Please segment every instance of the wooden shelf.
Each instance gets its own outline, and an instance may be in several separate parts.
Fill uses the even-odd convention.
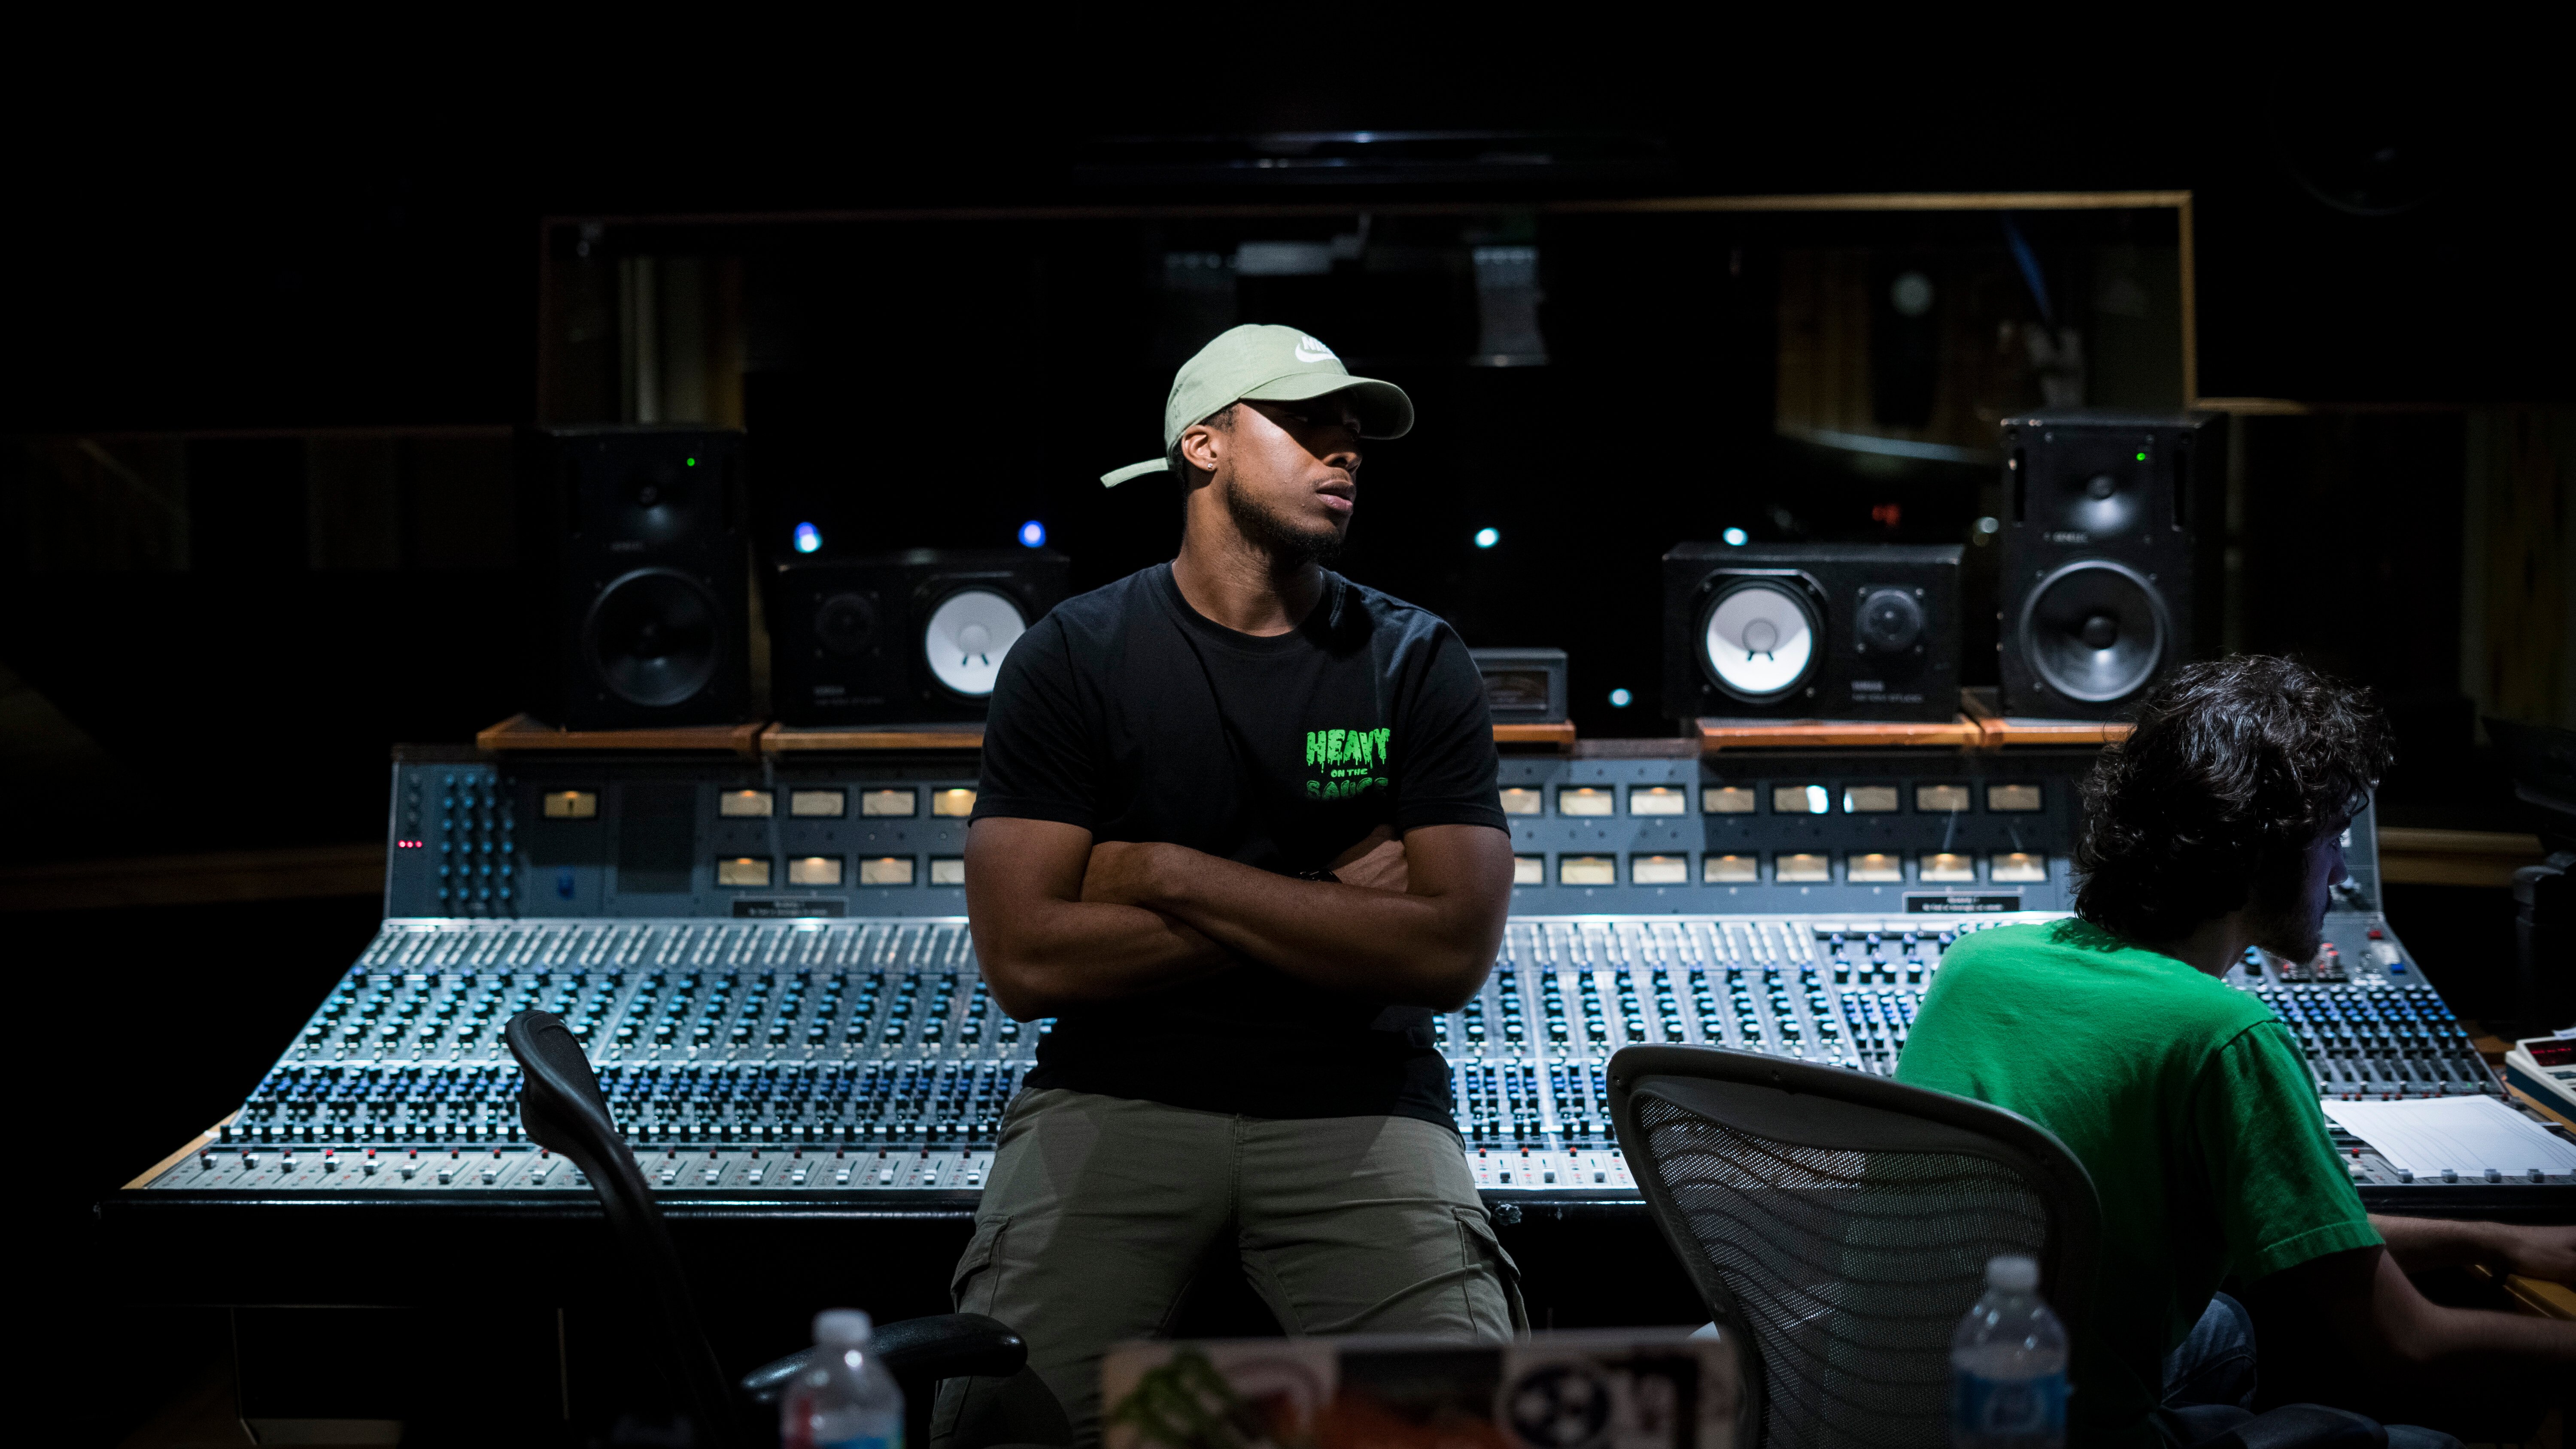
[[[1983,743],[1991,748],[2012,745],[2100,745],[2123,741],[2133,732],[2133,725],[2117,722],[2042,720],[2015,718],[1992,718],[1972,721],[1984,735]]]
[[[2007,716],[2001,712],[1996,690],[1969,687],[1961,691],[1962,714],[1984,733],[1984,744],[1991,747],[2020,744],[2033,745],[2100,745],[2127,740],[2134,727],[2126,722],[2049,719]]]
[[[1984,735],[1974,723],[1959,717],[1947,722],[1879,722],[1800,720],[1752,720],[1705,718],[1697,721],[1702,753],[1751,748],[1885,747],[1890,746],[1972,748],[1984,743]]]
[[[867,728],[769,726],[760,737],[760,750],[769,754],[910,750],[970,750],[982,747],[983,725],[962,725]],[[1506,724],[1493,726],[1497,745],[1573,748],[1576,728],[1570,723],[1552,724]]]
[[[760,723],[607,731],[556,730],[521,713],[478,733],[476,743],[485,751],[705,751],[744,756],[853,752],[977,750],[985,729],[979,724],[878,727],[803,727]],[[1980,717],[1972,698],[1968,714],[1943,722],[1703,719],[1698,722],[1699,750],[1708,754],[1724,749],[1854,747],[1990,748],[2014,744],[2089,745],[2125,738],[2129,727],[2121,724]],[[1505,748],[1575,751],[1578,733],[1572,723],[1506,723],[1493,726],[1494,743]]]
[[[697,726],[581,731],[556,729],[521,713],[477,733],[476,746],[488,752],[537,751],[559,752],[629,750],[718,752],[754,758],[759,752],[758,740],[765,725],[759,722]]]
[[[765,754],[905,750],[977,750],[982,746],[985,728],[981,723],[874,728],[770,726],[760,736],[759,748]]]
[[[1551,723],[1501,723],[1492,726],[1494,742],[1503,747],[1543,747],[1566,751],[1572,750],[1576,742],[1576,727],[1570,722]]]
[[[1991,690],[1970,689],[1961,691],[1961,713],[1946,722],[1888,722],[1703,718],[1697,722],[1702,750],[1707,754],[1729,749],[1901,747],[1994,749],[2018,745],[2097,746],[2126,739],[2133,727],[2121,722],[2019,718],[2000,715]]]
[[[2510,888],[2517,868],[2542,863],[2546,854],[2537,835],[2512,833],[2381,826],[2377,836],[2381,880],[2386,883]]]

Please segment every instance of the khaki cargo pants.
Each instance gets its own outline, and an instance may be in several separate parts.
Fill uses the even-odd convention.
[[[999,1318],[1029,1343],[1029,1368],[1057,1394],[1082,1446],[1099,1441],[1099,1360],[1112,1343],[1163,1333],[1209,1248],[1230,1233],[1249,1281],[1290,1335],[1397,1332],[1500,1340],[1527,1331],[1513,1263],[1497,1242],[1453,1133],[1416,1119],[1384,1116],[1273,1120],[1197,1111],[1137,1100],[1050,1089],[1021,1092],[1007,1114],[973,1238],[952,1277],[956,1309]],[[948,1446],[976,1381],[951,1379],[943,1386],[932,1424],[933,1445]]]

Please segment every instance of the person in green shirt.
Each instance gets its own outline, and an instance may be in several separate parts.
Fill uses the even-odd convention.
[[[2576,1282],[2576,1230],[2370,1216],[2337,1156],[2301,1048],[2262,1000],[2221,980],[2251,946],[2302,962],[2317,952],[2331,884],[2344,878],[2343,835],[2392,755],[2384,718],[2367,696],[2290,660],[2241,657],[2181,669],[2147,702],[2128,741],[2105,749],[2086,787],[2075,918],[1974,932],[1947,952],[1899,1060],[1898,1080],[2002,1105],[2051,1129],[2088,1168],[2102,1203],[2102,1240],[2088,1329],[2074,1343],[2072,1417],[2075,1443],[2190,1446],[2226,1433],[2255,1402],[2324,1402],[2383,1417],[2418,1413],[2442,1391],[2477,1382],[2576,1383],[2576,1325],[2433,1305],[2406,1274],[2470,1262],[2558,1282]],[[2392,1427],[2391,1445],[2455,1444],[2448,1434]],[[2217,1289],[2231,1277],[2246,1288],[2253,1315]],[[2257,1386],[2253,1326],[2267,1325]]]

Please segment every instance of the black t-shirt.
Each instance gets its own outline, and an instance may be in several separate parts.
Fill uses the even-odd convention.
[[[1165,841],[1283,874],[1322,868],[1377,825],[1505,824],[1497,792],[1497,761],[1481,679],[1458,636],[1437,616],[1327,572],[1320,603],[1296,630],[1272,638],[1243,634],[1207,620],[1186,603],[1165,563],[1059,605],[1011,646],[993,694],[975,815],[1056,820],[1088,829],[1096,841]],[[1027,1083],[1275,1119],[1393,1113],[1452,1126],[1446,1064],[1431,1043],[1429,1011],[1322,989],[1246,958],[1227,969],[1169,989],[1066,1011],[1042,1043]]]

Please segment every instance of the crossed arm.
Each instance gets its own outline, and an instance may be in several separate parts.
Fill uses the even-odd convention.
[[[1341,883],[1293,879],[1173,844],[1094,841],[1088,830],[1057,822],[991,817],[971,825],[964,856],[970,924],[986,978],[1002,1009],[1021,1021],[1056,1014],[1069,1006],[1130,996],[1223,969],[1239,954],[1322,987],[1392,1003],[1450,1010],[1474,992],[1494,958],[1508,908],[1512,866],[1508,835],[1484,825],[1423,826],[1398,839],[1384,829],[1357,843],[1332,865]]]

